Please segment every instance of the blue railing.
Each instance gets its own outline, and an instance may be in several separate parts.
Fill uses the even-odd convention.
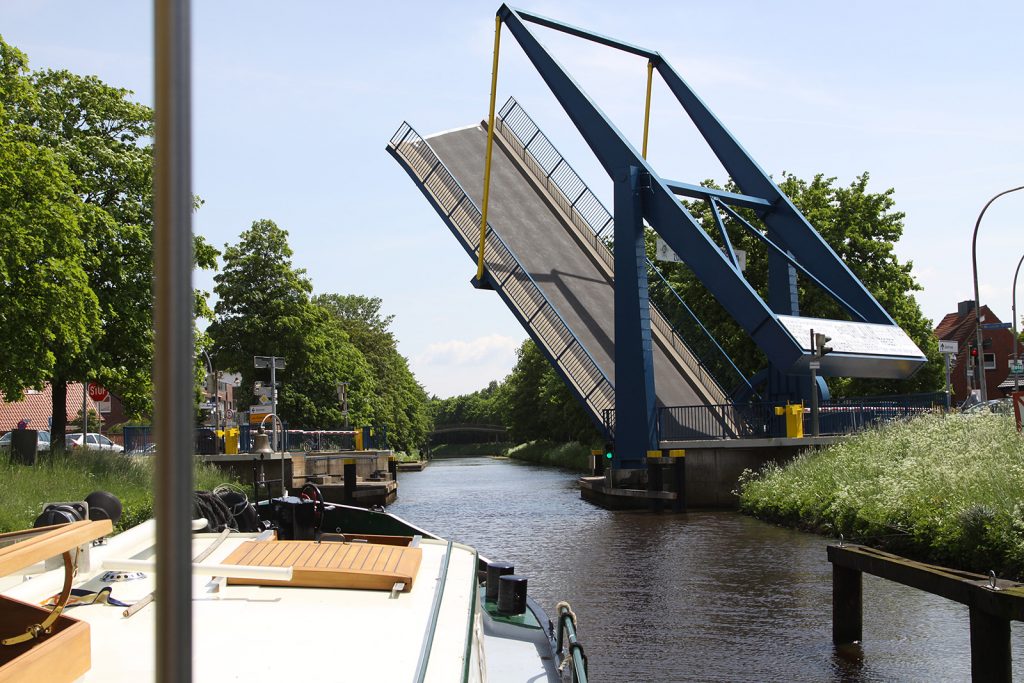
[[[685,406],[663,407],[658,410],[658,441],[682,441],[691,440],[769,438],[786,436],[785,417],[776,415],[776,404],[758,402],[746,404],[711,406]],[[945,410],[945,394],[941,392],[930,393],[831,399],[822,403],[819,408],[819,434],[824,435],[837,435],[853,433],[894,420],[903,420],[928,412]],[[811,432],[810,408],[804,408],[804,433],[808,436]],[[605,418],[613,425],[614,415],[612,410]]]

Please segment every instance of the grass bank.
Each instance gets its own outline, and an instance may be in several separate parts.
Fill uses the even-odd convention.
[[[0,459],[0,533],[30,527],[46,502],[83,500],[89,493],[98,490],[106,490],[117,496],[123,503],[123,513],[117,528],[123,530],[153,517],[153,458],[134,458],[117,454],[91,452],[75,455],[43,455],[34,467],[11,462],[7,452],[2,452]],[[197,462],[194,469],[194,487],[200,490],[211,490],[219,484],[229,482],[228,475],[209,464]]]
[[[803,454],[784,467],[770,466],[759,474],[744,473],[739,488],[741,510],[759,518],[833,535],[842,534],[848,539],[927,561],[982,572],[994,570],[1002,577],[1024,578],[1024,439],[1017,433],[1012,415],[926,415],[911,421],[889,425],[859,435],[821,451]]]
[[[502,442],[488,442],[486,443],[464,444],[439,444],[431,449],[431,457],[491,456],[500,456],[505,455],[512,446],[512,443]]]
[[[557,466],[580,472],[588,472],[590,468],[590,446],[576,442],[562,443],[556,443],[548,441],[533,441],[514,446],[507,451],[508,457],[537,464]]]

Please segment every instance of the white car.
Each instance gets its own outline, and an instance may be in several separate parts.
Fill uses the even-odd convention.
[[[108,452],[115,452],[120,453],[124,450],[122,446],[113,442],[104,435],[96,433],[87,433],[86,450],[98,450]],[[66,450],[73,451],[78,450],[83,448],[83,437],[82,433],[72,433],[65,436],[65,446]]]
[[[37,431],[37,452],[45,452],[50,450],[50,435],[48,431]],[[9,450],[13,433],[9,432],[0,437],[0,450]]]

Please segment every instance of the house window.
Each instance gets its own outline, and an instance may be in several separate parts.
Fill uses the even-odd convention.
[[[984,353],[984,368],[987,370],[991,370],[996,369],[996,362],[994,353]]]

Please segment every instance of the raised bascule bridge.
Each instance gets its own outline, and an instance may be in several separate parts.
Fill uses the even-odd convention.
[[[472,286],[495,292],[510,309],[609,440],[608,472],[601,485],[636,486],[668,451],[699,443],[718,453],[702,465],[687,456],[685,490],[699,491],[703,479],[725,481],[706,503],[729,502],[735,475],[744,468],[777,456],[788,440],[778,437],[786,405],[814,402],[826,388],[821,376],[906,378],[927,359],[764,171],[659,53],[504,5],[497,11],[490,111],[485,121],[425,137],[404,122],[386,146],[477,266]],[[558,31],[646,58],[648,78],[643,147],[639,152],[540,44],[531,25]],[[515,38],[613,182],[613,207],[607,209],[514,98],[495,111],[499,40],[503,26]],[[665,178],[645,159],[652,78],[657,72],[741,192],[726,192]],[[655,230],[767,357],[768,366],[752,377],[745,377],[649,259],[645,251],[644,227]],[[730,229],[749,232],[767,246],[768,294],[763,298],[746,279],[730,237]],[[798,277],[824,291],[847,313],[846,321],[800,317]],[[682,335],[648,298],[649,284],[667,288],[670,298],[696,322]],[[679,198],[705,201],[716,224],[716,242]],[[884,413],[877,401],[858,418],[867,422]],[[750,222],[737,209],[749,209],[758,219]]]

